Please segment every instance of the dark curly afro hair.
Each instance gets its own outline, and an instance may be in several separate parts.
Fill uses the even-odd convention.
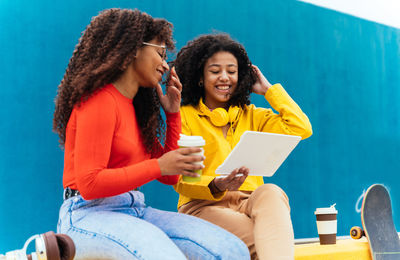
[[[250,95],[252,91],[252,87],[257,78],[247,54],[243,46],[239,43],[235,41],[227,34],[215,34],[203,35],[191,41],[179,51],[176,59],[173,64],[183,86],[182,95],[182,105],[198,105],[200,98],[204,98],[205,93],[204,87],[200,87],[199,83],[204,74],[204,67],[207,60],[216,53],[222,51],[228,52],[235,56],[238,62],[238,80],[237,87],[228,102],[229,106],[234,105],[242,107],[246,105],[250,104]]]
[[[143,43],[155,39],[166,44],[168,50],[173,51],[175,47],[172,37],[172,24],[163,19],[154,19],[149,15],[138,10],[134,10],[113,8],[103,11],[91,20],[75,48],[63,78],[58,88],[58,93],[55,101],[56,105],[53,122],[53,130],[58,133],[61,145],[65,144],[66,127],[73,108],[90,97],[94,93],[106,85],[115,81],[119,78],[134,59],[138,49],[142,47]],[[161,142],[165,137],[164,123],[161,116],[159,99],[154,88],[140,88],[132,102],[135,109],[143,140],[147,151],[153,154],[157,152],[153,150],[156,140]]]

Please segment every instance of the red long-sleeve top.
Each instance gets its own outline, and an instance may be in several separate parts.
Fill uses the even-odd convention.
[[[169,151],[178,148],[177,143],[181,129],[181,122],[180,113],[166,113],[166,119],[167,129],[165,146],[160,148],[161,153],[153,158],[147,153],[140,136],[140,132],[132,100],[122,95],[113,85],[109,84],[80,105],[74,108],[67,125],[65,146],[63,184],[64,188],[68,187],[79,190],[84,199],[93,199],[121,194],[156,179],[163,183],[172,185],[178,182],[178,175],[162,176],[158,162],[156,158]]]

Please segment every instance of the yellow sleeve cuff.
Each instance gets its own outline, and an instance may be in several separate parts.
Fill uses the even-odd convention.
[[[174,185],[174,189],[180,194],[186,197],[193,199],[197,199],[217,201],[222,199],[226,193],[226,191],[224,192],[218,193],[213,195],[210,190],[208,186],[211,181],[216,177],[214,176],[210,176],[205,175],[201,176],[201,180],[198,182],[186,182],[182,180],[182,175],[179,179],[178,184]]]

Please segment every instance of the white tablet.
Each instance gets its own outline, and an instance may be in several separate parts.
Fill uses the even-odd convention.
[[[297,145],[302,138],[299,136],[277,134],[253,131],[245,131],[238,143],[222,164],[216,169],[216,174],[227,175],[237,168],[244,166],[250,169],[249,175],[262,176],[272,176],[292,151]]]

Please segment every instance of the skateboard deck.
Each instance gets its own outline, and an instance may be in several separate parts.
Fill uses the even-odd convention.
[[[388,191],[382,184],[374,184],[368,188],[363,200],[361,212],[361,219],[363,228],[363,232],[367,238],[372,258],[375,260],[400,260],[400,240],[393,221],[391,201]]]

